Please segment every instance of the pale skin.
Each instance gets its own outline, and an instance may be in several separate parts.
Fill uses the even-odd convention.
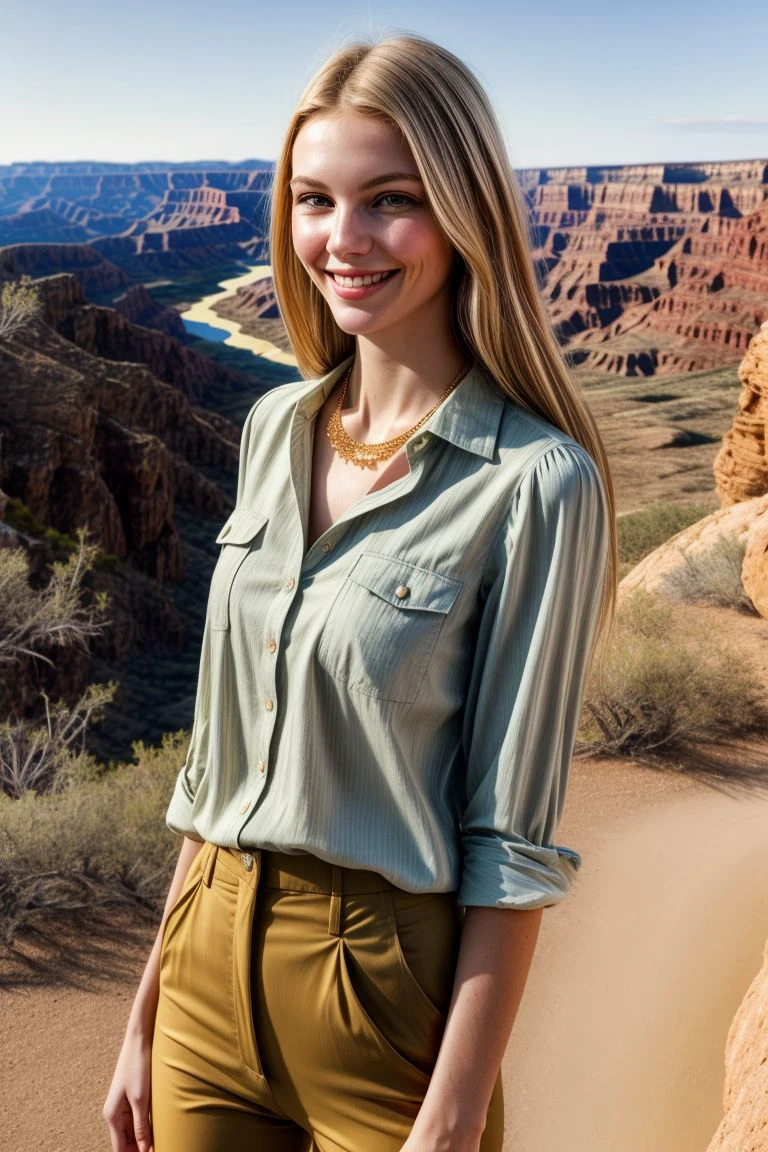
[[[385,441],[412,427],[434,404],[467,360],[453,336],[450,323],[450,271],[454,252],[432,215],[410,150],[398,131],[387,122],[345,110],[312,117],[297,134],[292,156],[292,228],[294,248],[305,269],[322,292],[339,327],[355,337],[355,358],[344,407],[344,427],[351,437],[368,442]],[[489,907],[466,908],[450,1006],[440,1051],[421,1109],[401,1152],[479,1152],[490,1097],[523,995],[544,910]],[[151,1039],[158,996],[161,927],[139,986],[104,1111],[115,1152],[151,1149],[149,1117]],[[318,414],[315,430],[307,548],[365,494],[405,475],[409,466],[404,449],[369,470],[339,458],[324,432],[338,398],[335,388]],[[334,288],[333,273],[395,272],[379,289],[362,299],[345,298]],[[162,921],[175,901],[200,843],[184,838]]]

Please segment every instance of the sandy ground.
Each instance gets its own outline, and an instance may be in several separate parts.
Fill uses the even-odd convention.
[[[705,1152],[722,1116],[725,1041],[733,1015],[761,963],[768,925],[768,794],[725,794],[708,786],[636,766],[582,763],[575,766],[569,799],[557,840],[582,852],[584,860],[575,887],[563,904],[545,911],[537,952],[504,1064],[507,1128],[504,1152]]]
[[[533,967],[504,1064],[507,1129],[505,1152],[650,1152],[704,1152],[721,1116],[725,1040],[730,1021],[759,964],[768,929],[768,794],[741,791],[732,795],[686,777],[620,762],[579,760],[574,763],[567,805],[557,841],[581,851],[584,862],[566,902],[546,910]],[[84,956],[72,954],[53,987],[45,966],[0,993],[0,1049],[4,1065],[0,1089],[0,1130],[4,1152],[95,1152],[109,1147],[101,1110],[134,991],[154,932],[149,928],[126,930],[118,944],[108,933]]]

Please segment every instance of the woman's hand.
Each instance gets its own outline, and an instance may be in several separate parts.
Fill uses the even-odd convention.
[[[130,1152],[137,1149],[141,1152],[151,1152],[153,1136],[149,1117],[150,1099],[150,1082],[152,1039],[145,1034],[129,1030],[126,1034],[118,1059],[111,1086],[103,1108],[103,1114],[108,1126],[113,1152]]]
[[[153,1137],[149,1118],[151,1089],[151,1051],[159,992],[160,956],[165,922],[169,911],[180,894],[189,869],[202,847],[203,842],[184,837],[160,926],[135,997],[110,1089],[103,1107],[103,1115],[109,1129],[113,1152],[151,1152]]]

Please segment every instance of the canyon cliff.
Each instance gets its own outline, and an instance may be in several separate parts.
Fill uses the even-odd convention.
[[[0,343],[0,547],[23,547],[29,556],[32,583],[44,583],[51,562],[60,556],[57,534],[71,539],[76,528],[87,527],[88,539],[100,547],[105,561],[88,573],[91,587],[111,595],[110,628],[93,646],[94,659],[118,666],[135,647],[183,644],[188,626],[169,590],[184,577],[185,553],[176,522],[181,508],[187,521],[208,523],[206,542],[232,509],[239,450],[239,427],[198,403],[200,393],[213,383],[234,393],[253,388],[253,382],[198,356],[166,334],[130,324],[118,311],[87,304],[76,276],[64,273],[36,281],[44,307],[40,317],[17,335]],[[25,667],[12,684],[14,708],[23,710],[42,688],[70,699],[92,678],[92,668],[82,654],[68,652],[57,658],[54,671],[38,665]]]

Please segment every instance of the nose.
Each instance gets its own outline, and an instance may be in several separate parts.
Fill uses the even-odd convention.
[[[341,261],[351,254],[364,254],[370,251],[372,244],[372,237],[365,218],[365,214],[354,207],[337,204],[327,244],[327,250],[330,255]]]

